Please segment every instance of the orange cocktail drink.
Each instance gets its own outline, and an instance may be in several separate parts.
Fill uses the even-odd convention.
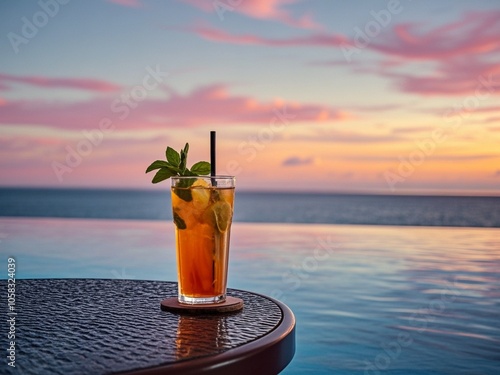
[[[176,248],[179,289],[179,303],[214,303],[226,301],[226,291],[229,253],[230,232],[233,214],[235,183],[234,177],[222,176],[203,177],[199,176],[173,176],[171,190],[173,217],[175,226]]]

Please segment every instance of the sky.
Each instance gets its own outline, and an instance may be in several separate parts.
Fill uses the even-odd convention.
[[[189,141],[189,166],[200,160],[209,160],[209,132],[217,131],[217,173],[236,175],[238,190],[395,194],[500,195],[500,0],[420,0],[358,1],[320,0],[96,0],[88,1],[66,0],[12,1],[0,1],[0,186],[166,189],[168,184],[151,185],[152,174],[145,174],[146,167],[155,160],[164,159],[166,146],[179,150]]]

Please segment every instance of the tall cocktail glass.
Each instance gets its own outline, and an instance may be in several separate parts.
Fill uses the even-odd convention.
[[[230,234],[233,212],[235,188],[235,178],[231,176],[173,176],[171,180],[171,190],[173,217],[175,228],[177,262],[178,276],[178,299],[180,303],[197,304],[217,303],[225,301],[226,297]]]

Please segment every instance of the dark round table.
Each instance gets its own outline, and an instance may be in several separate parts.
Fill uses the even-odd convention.
[[[227,294],[244,300],[244,307],[242,311],[220,315],[180,315],[160,310],[160,303],[164,298],[176,296],[178,284],[171,282],[130,280],[66,279],[16,280],[15,329],[16,369],[3,366],[14,373],[31,374],[112,374],[116,373],[139,374],[276,374],[285,368],[292,359],[295,351],[295,319],[290,309],[284,304],[265,296],[246,291],[229,289]],[[6,284],[2,283],[2,295],[6,295]],[[7,337],[7,332],[1,336]]]

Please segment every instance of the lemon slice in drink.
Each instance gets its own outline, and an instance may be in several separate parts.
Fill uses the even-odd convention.
[[[207,182],[202,179],[197,179],[191,187],[191,194],[193,199],[192,202],[195,208],[200,209],[204,209],[208,206],[210,197],[210,189],[208,189],[209,185]]]
[[[228,229],[232,216],[232,212],[230,204],[224,201],[217,201],[211,206],[207,209],[207,213],[212,221],[214,221],[217,228],[220,232],[224,232]]]

